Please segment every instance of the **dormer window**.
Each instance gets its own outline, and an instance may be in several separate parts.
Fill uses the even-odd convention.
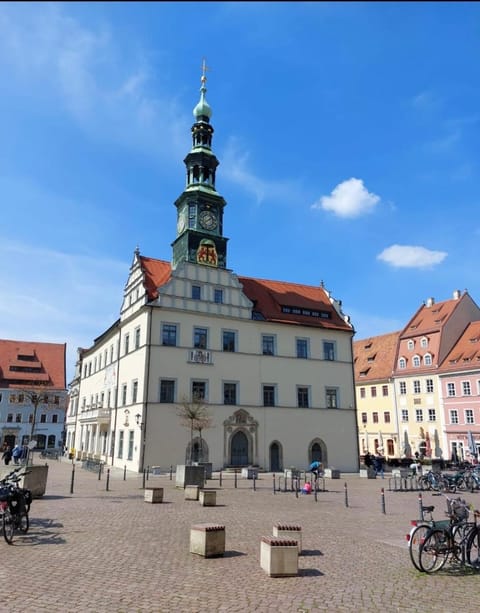
[[[420,342],[421,347],[424,348],[428,347],[428,339],[425,337],[423,337]]]
[[[426,353],[424,357],[424,365],[428,366],[432,365],[432,358],[431,354]]]
[[[409,340],[407,344],[408,350],[413,350],[415,344],[413,340]]]
[[[400,369],[405,369],[407,364],[406,359],[402,357],[399,360],[398,365]]]
[[[416,355],[412,357],[412,363],[414,367],[420,367],[421,361],[420,356]]]

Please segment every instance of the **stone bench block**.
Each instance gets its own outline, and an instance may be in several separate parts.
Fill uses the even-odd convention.
[[[302,539],[301,526],[294,524],[286,524],[278,523],[273,526],[273,536],[275,537],[286,538],[292,540],[296,540],[298,543],[298,553],[301,554],[302,548]]]
[[[244,478],[251,479],[257,479],[258,477],[258,469],[252,468],[242,468],[241,472],[241,476]]]
[[[199,493],[200,489],[198,485],[186,485],[184,491],[184,499],[187,500],[199,500]]]
[[[375,479],[376,478],[376,474],[375,470],[371,467],[367,468],[361,468],[360,471],[360,477],[365,478],[371,479]]]
[[[163,503],[164,488],[158,487],[146,487],[144,493],[144,501],[151,503]]]
[[[216,506],[216,491],[214,490],[200,490],[199,493],[199,500],[203,507],[204,506]]]
[[[264,537],[261,538],[260,561],[260,566],[269,576],[274,577],[294,576],[298,575],[298,540],[276,537]]]
[[[196,524],[191,527],[190,538],[190,552],[207,558],[214,557],[223,556],[225,552],[225,526],[213,524]]]
[[[327,468],[324,472],[324,476],[327,478],[336,479],[340,479],[340,470]]]

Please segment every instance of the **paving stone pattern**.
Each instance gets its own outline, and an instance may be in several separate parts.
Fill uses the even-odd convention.
[[[221,489],[216,473],[206,487],[217,489],[217,507],[203,507],[198,501],[186,501],[169,475],[151,476],[145,485],[165,487],[163,504],[145,503],[141,475],[128,472],[125,481],[123,471],[111,469],[108,492],[105,478],[75,466],[74,493],[70,494],[72,463],[65,460],[51,463],[46,495],[32,503],[30,532],[25,536],[16,534],[12,547],[0,540],[1,572],[5,611],[125,613],[162,612],[304,612],[315,611],[398,612],[451,612],[476,610],[480,583],[480,574],[451,568],[431,576],[418,573],[410,562],[406,541],[410,519],[418,516],[418,492],[388,492],[388,480],[364,480],[355,475],[342,475],[341,480],[326,480],[326,492],[319,492],[317,503],[313,495],[273,492],[271,474],[261,474],[253,492],[253,482],[239,477],[235,490],[233,475],[223,474]],[[302,529],[303,555],[299,556],[299,576],[272,579],[260,567],[260,537],[271,535],[275,523],[299,524]],[[225,525],[226,543],[224,557],[206,559],[189,552],[190,526],[206,522]],[[435,504],[435,517],[444,518],[445,499],[424,493],[424,504]],[[467,494],[462,496],[480,507],[480,494]],[[385,515],[381,503],[381,487],[385,488]],[[348,508],[345,504],[345,482],[348,488]]]

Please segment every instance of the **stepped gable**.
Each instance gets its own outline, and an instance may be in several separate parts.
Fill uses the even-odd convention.
[[[66,352],[66,344],[45,343],[9,340],[0,339],[0,388],[7,388],[29,387],[40,385],[57,389],[66,389],[66,370],[65,366]]]
[[[390,378],[394,369],[395,359],[398,341],[400,334],[400,331],[390,333],[353,342],[355,382],[358,383],[365,381],[384,380]]]

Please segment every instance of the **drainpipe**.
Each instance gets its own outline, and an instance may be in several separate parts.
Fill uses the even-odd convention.
[[[121,327],[119,323],[118,339],[117,350],[117,357],[116,362],[117,362],[116,385],[116,392],[114,395],[114,427],[112,432],[111,451],[111,465],[114,466],[114,459],[116,436],[117,419],[118,407],[119,379],[120,352]]]
[[[354,329],[350,338],[351,354],[351,366],[352,372],[353,394],[353,408],[355,421],[356,439],[356,446],[357,450],[356,454],[357,460],[357,465],[356,470],[359,471],[360,469],[359,463],[360,461],[360,455],[359,434],[358,419],[356,401],[356,389],[355,378],[354,361],[353,338],[355,331]]]
[[[140,472],[143,472],[145,460],[145,448],[146,440],[145,442],[147,427],[148,403],[148,396],[150,373],[151,349],[151,341],[153,317],[153,306],[150,306],[150,310],[148,328],[148,332],[146,349],[147,353],[146,372],[143,399],[143,403],[142,412],[144,413],[141,420],[141,444],[142,446],[140,464]]]

